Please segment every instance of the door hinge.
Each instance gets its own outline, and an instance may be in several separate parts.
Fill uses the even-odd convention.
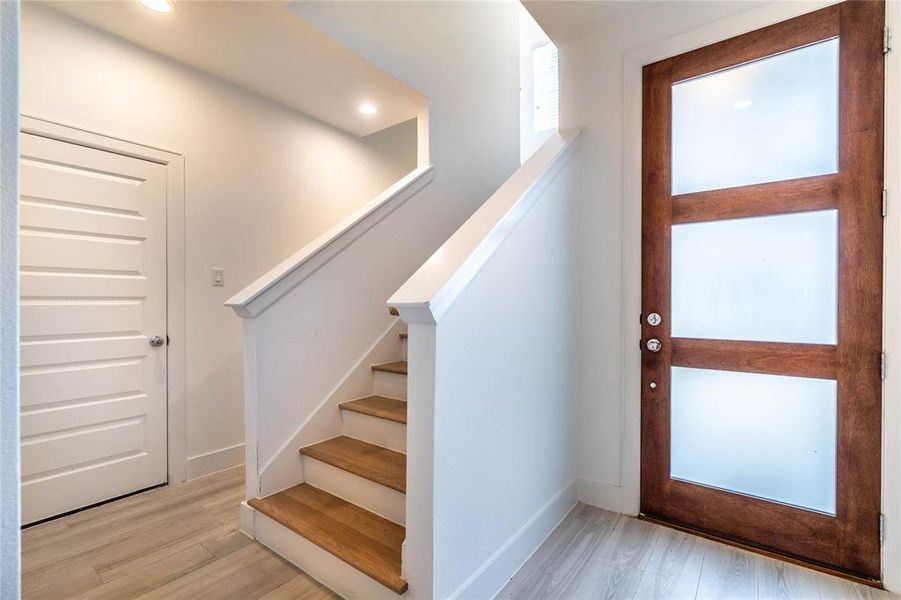
[[[880,374],[881,380],[886,380],[886,353],[881,351],[880,356]]]
[[[887,189],[883,189],[882,194],[882,198],[881,211],[882,217],[887,217],[887,206],[888,204]]]
[[[891,49],[891,33],[890,28],[886,26],[883,33],[883,54],[887,54]]]
[[[883,544],[885,540],[885,516],[882,512],[879,515],[879,544]]]

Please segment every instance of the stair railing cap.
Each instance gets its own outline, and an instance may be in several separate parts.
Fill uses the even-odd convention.
[[[437,323],[461,292],[478,273],[498,248],[512,233],[541,195],[577,151],[582,128],[557,133],[550,137],[413,275],[392,295],[386,304],[397,308],[406,323]]]

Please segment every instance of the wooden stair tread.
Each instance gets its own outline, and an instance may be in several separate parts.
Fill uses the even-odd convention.
[[[407,422],[407,404],[403,401],[375,395],[339,404],[341,409],[347,410],[372,416],[404,424]]]
[[[405,494],[406,484],[406,456],[402,453],[345,436],[340,436],[300,449],[300,453],[401,492]]]
[[[397,308],[392,306],[390,307],[389,308],[389,314],[392,316],[399,316],[399,312]]]
[[[403,594],[407,588],[407,583],[401,576],[401,549],[405,536],[405,528],[353,504],[307,484],[303,483],[267,497],[251,499],[247,504],[283,525],[399,594]]]
[[[403,332],[399,334],[400,339],[404,339],[404,340],[408,338],[408,333],[404,332]]]
[[[371,367],[373,371],[381,371],[391,373],[407,375],[407,361],[397,361],[395,362],[373,365]]]

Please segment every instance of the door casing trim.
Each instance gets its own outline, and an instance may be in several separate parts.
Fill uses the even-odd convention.
[[[167,335],[170,341],[167,350],[167,461],[168,483],[180,483],[186,481],[187,442],[186,438],[185,353],[185,263],[184,160],[183,154],[55,122],[49,119],[23,114],[20,120],[20,132],[132,157],[164,165],[167,173],[166,240],[166,291]]]
[[[827,0],[807,3],[771,3],[623,53],[623,221],[621,321],[622,325],[621,368],[621,476],[622,512],[638,516],[640,505],[641,357],[637,341],[641,336],[640,322],[641,298],[642,69],[644,65],[656,62],[835,4]],[[901,454],[901,313],[889,309],[894,305],[887,300],[901,298],[901,48],[887,54],[885,69],[885,163],[884,178],[889,197],[889,210],[884,222],[883,341],[887,359],[887,373],[883,385],[882,486],[882,511],[885,516],[885,540],[882,547],[882,584],[888,591],[901,592],[901,569],[891,567],[901,564],[901,461],[892,458]],[[886,25],[896,32],[901,31],[901,5],[886,1]]]

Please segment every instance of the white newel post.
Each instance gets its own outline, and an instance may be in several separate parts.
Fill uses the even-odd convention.
[[[402,561],[404,578],[408,581],[410,587],[407,595],[413,598],[431,598],[433,579],[433,513],[434,447],[434,410],[437,325],[429,305],[425,304],[398,306],[400,317],[407,324],[408,336],[408,361],[407,472],[406,517],[407,538],[404,544]]]
[[[245,318],[243,322],[244,342],[244,405],[245,427],[245,498],[250,499],[258,496],[260,492],[259,475],[257,455],[258,445],[258,395],[257,391],[258,385],[256,322],[254,318]]]

